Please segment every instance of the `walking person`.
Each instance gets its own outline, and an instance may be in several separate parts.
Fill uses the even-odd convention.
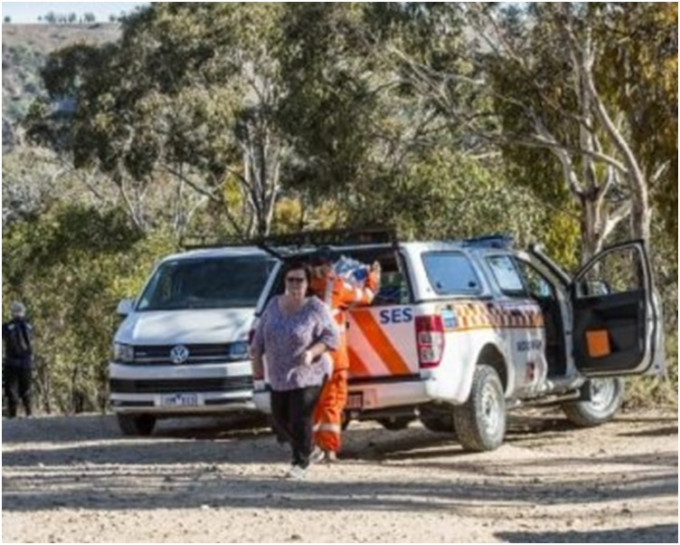
[[[313,413],[324,381],[330,370],[329,350],[337,349],[338,333],[327,307],[314,296],[307,296],[311,275],[309,268],[303,262],[291,262],[285,266],[285,293],[271,299],[261,316],[252,341],[251,354],[255,373],[260,373],[266,363],[271,390],[271,402],[272,416],[278,432],[284,435],[292,450],[292,465],[286,476],[293,479],[303,479],[306,474],[313,446]]]
[[[379,262],[375,261],[369,271],[363,287],[357,287],[333,272],[332,254],[330,249],[322,248],[312,259],[313,269],[312,290],[329,308],[339,331],[339,341],[337,350],[333,354],[333,372],[331,378],[325,384],[314,414],[315,443],[317,447],[313,452],[312,461],[335,462],[341,447],[342,418],[348,395],[349,358],[347,344],[347,320],[346,311],[350,306],[370,305],[379,289],[381,270]]]
[[[3,376],[3,385],[8,401],[8,414],[10,418],[16,417],[19,400],[22,402],[26,416],[31,416],[32,412],[31,401],[31,380],[33,357],[33,327],[26,319],[26,307],[20,302],[16,301],[11,304],[11,320],[2,324],[2,335],[4,347]]]

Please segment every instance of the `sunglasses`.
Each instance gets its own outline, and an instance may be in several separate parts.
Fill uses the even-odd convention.
[[[301,284],[305,282],[307,278],[303,277],[288,277],[285,279],[287,283],[296,284]]]

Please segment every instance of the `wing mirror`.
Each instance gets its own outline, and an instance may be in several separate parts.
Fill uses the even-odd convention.
[[[116,309],[116,313],[122,316],[126,316],[132,313],[134,305],[134,300],[130,298],[125,298],[120,301]]]

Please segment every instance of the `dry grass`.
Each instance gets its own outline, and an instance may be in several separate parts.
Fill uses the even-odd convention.
[[[46,55],[52,51],[70,45],[81,42],[99,44],[116,40],[120,35],[120,26],[116,23],[96,23],[88,25],[83,24],[77,25],[18,24],[3,24],[2,33],[3,52],[9,47],[21,45],[26,45],[42,55]]]

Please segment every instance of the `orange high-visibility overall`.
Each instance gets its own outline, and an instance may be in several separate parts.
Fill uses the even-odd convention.
[[[342,414],[347,401],[349,360],[347,345],[347,322],[346,311],[348,307],[356,305],[367,305],[371,303],[378,289],[379,275],[378,271],[371,271],[363,288],[353,286],[348,282],[332,273],[325,278],[313,278],[311,285],[311,290],[328,305],[338,327],[340,335],[337,349],[333,353],[333,374],[325,384],[315,410],[314,417],[315,443],[323,450],[337,453],[341,447]]]

